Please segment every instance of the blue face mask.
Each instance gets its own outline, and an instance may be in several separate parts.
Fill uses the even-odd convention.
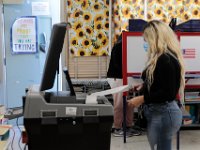
[[[149,46],[149,44],[148,43],[144,41],[143,46],[144,49],[147,53]]]

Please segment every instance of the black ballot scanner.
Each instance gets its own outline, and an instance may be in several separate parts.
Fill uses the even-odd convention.
[[[56,74],[57,69],[59,65],[59,60],[60,54],[62,50],[64,41],[66,29],[66,23],[59,23],[54,25],[52,31],[50,44],[44,68],[43,76],[40,86],[34,85],[30,86],[26,93],[24,105],[24,123],[25,129],[27,133],[28,139],[27,145],[29,150],[110,150],[111,135],[111,131],[113,120],[113,108],[110,102],[104,97],[98,97],[96,103],[90,104],[85,102],[86,97],[77,97],[74,91],[68,72],[65,69],[66,79],[68,84],[69,90],[63,91],[49,91],[53,86]]]

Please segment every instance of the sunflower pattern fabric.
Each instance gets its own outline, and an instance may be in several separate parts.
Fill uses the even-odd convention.
[[[167,23],[171,22],[171,18],[176,18],[178,19],[178,23],[181,23],[186,21],[190,19],[200,19],[200,0],[148,0],[147,3],[147,20],[149,21],[153,19],[157,19],[162,20]]]
[[[178,22],[184,22],[191,19],[200,19],[200,0],[182,0],[180,3],[180,0],[177,0],[177,5],[178,3],[179,7],[177,10],[177,19],[178,17],[180,21]]]
[[[121,28],[123,30],[127,30],[128,28],[128,23],[129,19],[144,19],[144,0],[120,0],[119,3],[120,12],[122,25]]]
[[[67,0],[67,8],[68,22],[71,23],[71,28],[69,31],[69,37],[70,41],[69,44],[69,48],[71,56],[107,56],[109,52],[108,49],[109,45],[108,45],[109,23],[109,0]]]
[[[114,29],[113,36],[113,41],[115,42],[120,34],[122,30],[126,30],[128,26],[128,19],[132,18],[135,19],[144,19],[146,15],[147,21],[149,21],[155,19],[163,20],[164,22],[169,23],[171,20],[171,18],[177,18],[178,22],[178,24],[186,21],[190,19],[200,19],[200,0],[145,0],[147,1],[141,0],[115,0],[113,4],[113,19],[112,17]],[[145,1],[147,6],[147,11],[145,15],[144,9]]]
[[[119,36],[123,30],[127,30],[128,28],[128,20],[131,19],[144,19],[144,0],[114,0],[113,6],[113,16],[112,21],[113,19],[113,26],[115,27],[113,33],[113,42],[114,44],[117,40]]]
[[[175,6],[173,1],[175,0],[149,0],[147,4],[147,21],[153,20],[154,19],[161,20],[165,22],[170,22],[172,17],[173,18],[174,18],[176,14],[175,11]]]
[[[71,23],[72,27],[69,32],[70,38],[70,48],[69,46],[71,56],[104,56],[108,55],[108,47],[109,13],[109,0],[67,0],[67,9],[68,21]],[[190,19],[200,19],[200,0],[138,0],[112,0],[112,30],[112,42],[115,43],[120,35],[122,30],[127,30],[128,26],[128,19],[144,19],[146,15],[147,21],[155,19],[163,20],[164,22],[169,23],[172,18],[177,18],[179,23],[185,22]],[[145,1],[147,6],[147,11],[145,15],[144,9]]]

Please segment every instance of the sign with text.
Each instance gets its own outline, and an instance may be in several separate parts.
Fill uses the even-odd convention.
[[[11,31],[11,43],[12,51],[14,54],[17,53],[36,53],[37,51],[37,37],[36,32],[37,29],[36,24],[36,17],[32,16],[28,17],[22,17],[18,19],[17,18],[13,24]]]
[[[50,15],[49,2],[32,2],[32,15],[38,16],[41,15]]]

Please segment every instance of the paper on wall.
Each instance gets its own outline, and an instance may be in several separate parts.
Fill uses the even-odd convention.
[[[103,91],[99,92],[92,93],[91,95],[87,95],[86,100],[86,104],[97,104],[97,98],[98,96],[102,96],[112,94],[123,92],[129,91],[129,89],[133,88],[129,85],[125,85],[123,86],[118,87]]]

